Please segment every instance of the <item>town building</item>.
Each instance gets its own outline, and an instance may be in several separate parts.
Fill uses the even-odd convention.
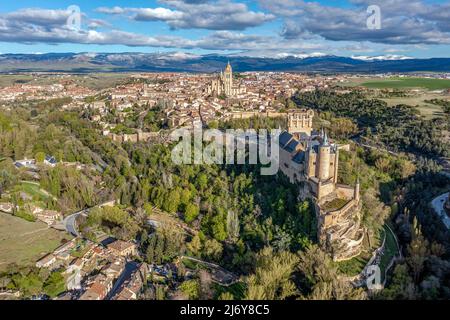
[[[134,256],[137,255],[137,245],[133,243],[120,240],[116,240],[107,246],[107,248],[113,252],[115,254],[124,257]]]
[[[54,254],[52,253],[50,253],[37,261],[36,263],[36,267],[39,268],[50,268],[56,264],[57,260]]]

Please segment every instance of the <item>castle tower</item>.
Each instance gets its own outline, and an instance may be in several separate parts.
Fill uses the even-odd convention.
[[[312,131],[312,124],[314,113],[312,110],[305,111],[307,110],[289,110],[288,113],[288,132],[292,134],[293,133],[305,133],[310,136]]]
[[[306,165],[305,172],[308,177],[314,177],[316,174],[316,163],[317,155],[314,151],[309,142],[307,142],[306,153]]]
[[[331,148],[328,142],[328,138],[326,132],[322,143],[319,147],[319,163],[317,175],[318,179],[323,180],[321,181],[327,180],[330,176],[330,164]]]

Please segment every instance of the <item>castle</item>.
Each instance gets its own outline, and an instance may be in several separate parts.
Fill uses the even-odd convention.
[[[359,181],[355,187],[338,184],[339,150],[344,147],[330,142],[326,133],[322,132],[315,132],[312,128],[312,122],[314,115],[313,110],[294,110],[288,112],[288,131],[282,132],[279,138],[280,152],[280,169],[288,177],[292,183],[298,183],[300,187],[300,198],[313,198],[315,205],[316,214],[318,222],[318,239],[323,248],[330,252],[335,261],[347,260],[360,254],[364,235],[364,231],[360,224],[361,203],[359,194],[360,190]]]
[[[206,92],[208,95],[219,96],[224,95],[227,97],[234,97],[240,94],[245,93],[245,88],[239,86],[233,85],[233,73],[232,68],[229,61],[224,71],[221,72],[217,79],[214,79],[211,83],[207,88]]]

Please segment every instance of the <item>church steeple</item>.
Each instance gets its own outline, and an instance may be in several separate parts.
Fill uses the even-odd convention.
[[[234,94],[232,93],[233,83],[232,68],[230,63],[228,60],[228,63],[225,69],[224,74],[224,92],[226,96],[231,96]]]
[[[225,72],[230,72],[231,73],[232,72],[232,68],[230,63],[229,60],[225,69]]]

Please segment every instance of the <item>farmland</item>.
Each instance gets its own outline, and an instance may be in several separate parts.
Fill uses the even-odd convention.
[[[363,86],[367,88],[374,89],[411,89],[418,88],[416,89],[439,90],[450,89],[450,80],[448,79],[419,78],[415,77],[406,77],[402,78],[398,77],[384,78],[386,79],[376,78],[359,78],[343,84],[346,86]]]

